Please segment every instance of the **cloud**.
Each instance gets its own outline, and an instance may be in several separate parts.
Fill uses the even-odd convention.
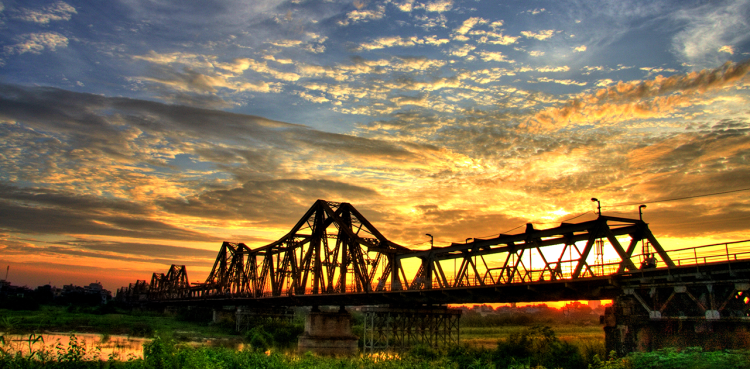
[[[676,11],[672,16],[674,20],[685,25],[683,29],[675,35],[672,41],[672,49],[684,63],[699,68],[713,68],[724,62],[724,57],[719,54],[723,51],[717,50],[717,45],[738,45],[750,40],[750,2],[739,0],[721,2],[701,5],[690,9]]]
[[[447,173],[459,171],[466,159],[428,144],[373,139],[318,131],[306,127],[244,115],[121,98],[110,98],[49,88],[36,88],[0,85],[0,155],[0,215],[2,228],[9,232],[93,239],[138,239],[137,243],[163,244],[167,240],[198,242],[216,242],[241,229],[257,226],[286,229],[318,198],[361,203],[379,203],[384,196],[393,196],[393,184],[421,176],[434,169]],[[401,68],[421,68],[429,61],[422,58],[401,61]],[[121,259],[130,257],[116,250],[102,258]],[[66,246],[54,252],[76,254],[76,246]],[[437,81],[430,88],[448,85],[451,81]],[[34,183],[34,187],[20,187],[17,182]],[[23,143],[35,141],[33,148]],[[94,251],[79,254],[94,255]]]
[[[486,61],[490,61],[505,62],[512,63],[515,61],[507,59],[507,57],[500,52],[487,52],[483,51],[477,53],[482,60],[488,62]]]
[[[689,103],[691,96],[722,88],[733,84],[745,77],[750,69],[750,59],[741,63],[727,62],[720,68],[667,77],[658,76],[652,80],[626,83],[620,82],[616,85],[579,98],[568,103],[561,107],[553,107],[540,112],[532,119],[549,129],[558,129],[571,124],[582,124],[594,121],[603,122],[617,121],[621,119],[631,119],[635,116],[643,118],[665,113],[681,105]]]
[[[678,71],[674,69],[670,68],[664,68],[658,67],[660,68],[654,67],[642,67],[638,69],[648,72],[647,77],[657,74],[664,73],[664,72],[671,73],[677,73]]]
[[[457,29],[455,31],[457,34],[464,35],[470,31],[473,27],[479,24],[484,24],[488,23],[488,21],[479,17],[471,17],[463,22],[461,26]]]
[[[426,36],[424,39],[424,43],[428,45],[439,46],[450,42],[450,40],[448,39],[443,38],[438,40],[437,36]]]
[[[509,45],[516,43],[520,37],[516,36],[508,36],[501,33],[488,32],[486,35],[491,39],[488,41],[490,44]]]
[[[394,1],[391,1],[391,3],[403,12],[411,12],[413,9],[415,0],[405,0],[402,2],[398,3]]]
[[[30,89],[4,85],[0,93],[0,120],[20,123],[0,127],[15,133],[6,137],[4,156],[17,153],[14,144],[28,140],[33,132],[50,132],[46,137],[35,139],[50,146],[44,151],[41,143],[36,151],[49,162],[50,166],[34,165],[42,171],[28,171],[18,167],[29,163],[24,160],[3,161],[3,173],[18,173],[25,180],[41,183],[58,180],[72,191],[78,188],[104,191],[126,198],[135,196],[147,198],[177,197],[192,194],[197,189],[180,179],[191,172],[183,170],[181,176],[170,175],[176,155],[192,155],[199,161],[208,161],[241,178],[275,176],[281,168],[290,176],[309,171],[306,164],[293,159],[303,152],[309,160],[318,160],[322,168],[328,165],[333,174],[350,166],[355,168],[401,166],[424,168],[446,159],[435,156],[432,148],[323,132],[296,125],[250,116],[186,107],[177,107],[139,100],[113,99],[52,89]],[[232,178],[218,179],[208,181],[222,187],[233,184]],[[441,88],[451,81],[438,81],[428,86],[418,86],[414,88]],[[209,167],[194,175],[216,176],[214,170]],[[79,152],[78,157],[70,158],[65,155],[67,151]],[[104,166],[100,163],[113,161],[123,164]],[[35,157],[21,151],[19,159],[26,155],[33,161]],[[99,171],[102,181],[91,179],[98,178],[92,171]],[[66,132],[77,134],[68,137]]]
[[[462,57],[467,57],[468,54],[475,49],[476,49],[476,46],[468,44],[458,47],[454,47],[449,50],[446,51],[446,53],[453,56]]]
[[[357,9],[350,12],[346,14],[346,19],[339,21],[339,25],[344,26],[357,23],[373,20],[377,20],[382,19],[385,15],[385,5],[378,5],[375,9],[363,10]]]
[[[255,226],[269,225],[282,227],[286,224],[289,228],[303,214],[316,199],[349,199],[353,202],[367,198],[377,198],[381,196],[374,190],[340,181],[316,179],[280,179],[263,181],[249,181],[236,188],[209,191],[184,199],[168,199],[159,204],[170,213],[198,217],[211,217],[225,219],[250,219]],[[275,209],[271,213],[267,209]]]
[[[368,43],[363,43],[354,50],[374,50],[393,47],[411,47],[425,42],[415,36],[408,37],[394,36],[389,36],[376,39]]]
[[[267,62],[246,58],[238,58],[228,62],[219,62],[215,56],[180,53],[160,54],[153,51],[146,54],[133,56],[133,59],[145,61],[151,64],[146,75],[131,79],[143,82],[149,82],[158,86],[167,91],[167,95],[160,96],[166,100],[174,99],[170,94],[176,93],[180,100],[186,100],[180,94],[193,94],[218,96],[225,91],[244,92],[276,93],[281,92],[283,83],[296,81],[301,77],[297,73],[278,70],[269,66]],[[202,98],[194,101],[199,106],[213,107],[216,102]],[[255,72],[263,76],[252,78],[244,75],[247,70]]]
[[[77,14],[76,8],[62,1],[57,2],[46,6],[39,10],[34,10],[26,8],[21,8],[18,15],[18,18],[24,21],[42,24],[46,24],[52,21],[66,21],[70,20],[73,14]]]
[[[35,33],[27,34],[16,37],[17,44],[4,47],[5,52],[11,54],[22,54],[28,52],[34,54],[39,54],[46,49],[53,51],[59,48],[67,47],[68,43],[68,38],[55,32],[46,32],[44,33]]]
[[[537,78],[538,83],[539,82],[548,82],[560,84],[565,85],[570,85],[583,86],[587,85],[587,82],[581,82],[573,80],[567,79],[562,80],[558,79],[553,79],[545,77],[541,77]]]
[[[544,8],[535,8],[535,9],[524,11],[532,15],[537,15],[542,13],[546,11],[546,9]]]
[[[587,49],[586,45],[580,45],[582,46],[575,47],[572,49],[576,52],[583,52],[587,50]]]
[[[723,52],[732,55],[734,54],[734,49],[732,46],[728,45],[723,45],[725,46],[721,46],[718,50],[718,52]]]
[[[450,11],[453,7],[453,0],[433,0],[423,4],[419,4],[414,7],[416,9],[423,9],[428,12],[436,12],[440,13]]]
[[[0,218],[4,229],[27,234],[92,235],[155,239],[192,240],[208,240],[219,241],[219,239],[204,233],[179,228],[169,224],[144,217],[142,210],[137,205],[112,201],[43,189],[23,189],[7,184],[0,184],[3,189],[0,199]],[[112,214],[117,208],[120,212]]]
[[[542,30],[538,32],[526,31],[522,31],[520,32],[524,37],[529,38],[533,38],[541,41],[544,40],[551,38],[556,32],[553,30]]]

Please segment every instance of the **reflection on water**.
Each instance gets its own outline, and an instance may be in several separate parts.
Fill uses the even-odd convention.
[[[151,339],[114,335],[106,335],[86,333],[75,333],[75,340],[74,344],[85,349],[86,359],[95,359],[106,360],[110,359],[121,360],[139,359],[143,357],[143,344],[152,340]],[[54,333],[35,335],[5,335],[0,333],[5,339],[5,344],[0,347],[7,352],[20,352],[25,355],[31,352],[46,352],[54,356],[68,352],[71,342],[71,334],[59,333]]]

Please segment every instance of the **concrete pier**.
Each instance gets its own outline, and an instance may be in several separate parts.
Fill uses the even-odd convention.
[[[298,338],[298,350],[300,353],[311,352],[318,355],[327,356],[349,356],[357,354],[358,350],[358,337],[353,335],[351,329],[351,315],[344,309],[338,312],[312,312],[306,317],[304,333]]]

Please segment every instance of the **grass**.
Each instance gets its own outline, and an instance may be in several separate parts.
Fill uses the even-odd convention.
[[[207,321],[192,321],[180,320],[178,315],[147,311],[135,311],[131,313],[123,311],[99,312],[89,309],[78,310],[57,306],[41,306],[39,310],[28,311],[20,310],[0,310],[0,330],[9,333],[71,332],[92,333],[98,333],[112,335],[126,335],[138,337],[152,337],[156,331],[168,334],[180,334],[208,338],[224,338],[237,334],[233,333],[233,323],[211,324]]]
[[[522,330],[529,326],[515,325],[508,326],[486,327],[461,327],[460,334],[461,343],[474,347],[485,348],[495,348],[499,339],[506,339],[512,334]],[[604,340],[604,332],[601,326],[588,325],[554,324],[549,326],[551,327],[559,339],[579,346],[601,345],[603,350]]]

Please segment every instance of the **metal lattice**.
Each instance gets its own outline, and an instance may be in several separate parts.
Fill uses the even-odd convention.
[[[460,323],[461,309],[436,308],[420,308],[416,309],[394,308],[367,308],[363,310],[365,316],[363,329],[364,333],[364,352],[394,351],[399,352],[407,350],[416,345],[423,345],[435,348],[446,348],[459,345],[460,341]]]

